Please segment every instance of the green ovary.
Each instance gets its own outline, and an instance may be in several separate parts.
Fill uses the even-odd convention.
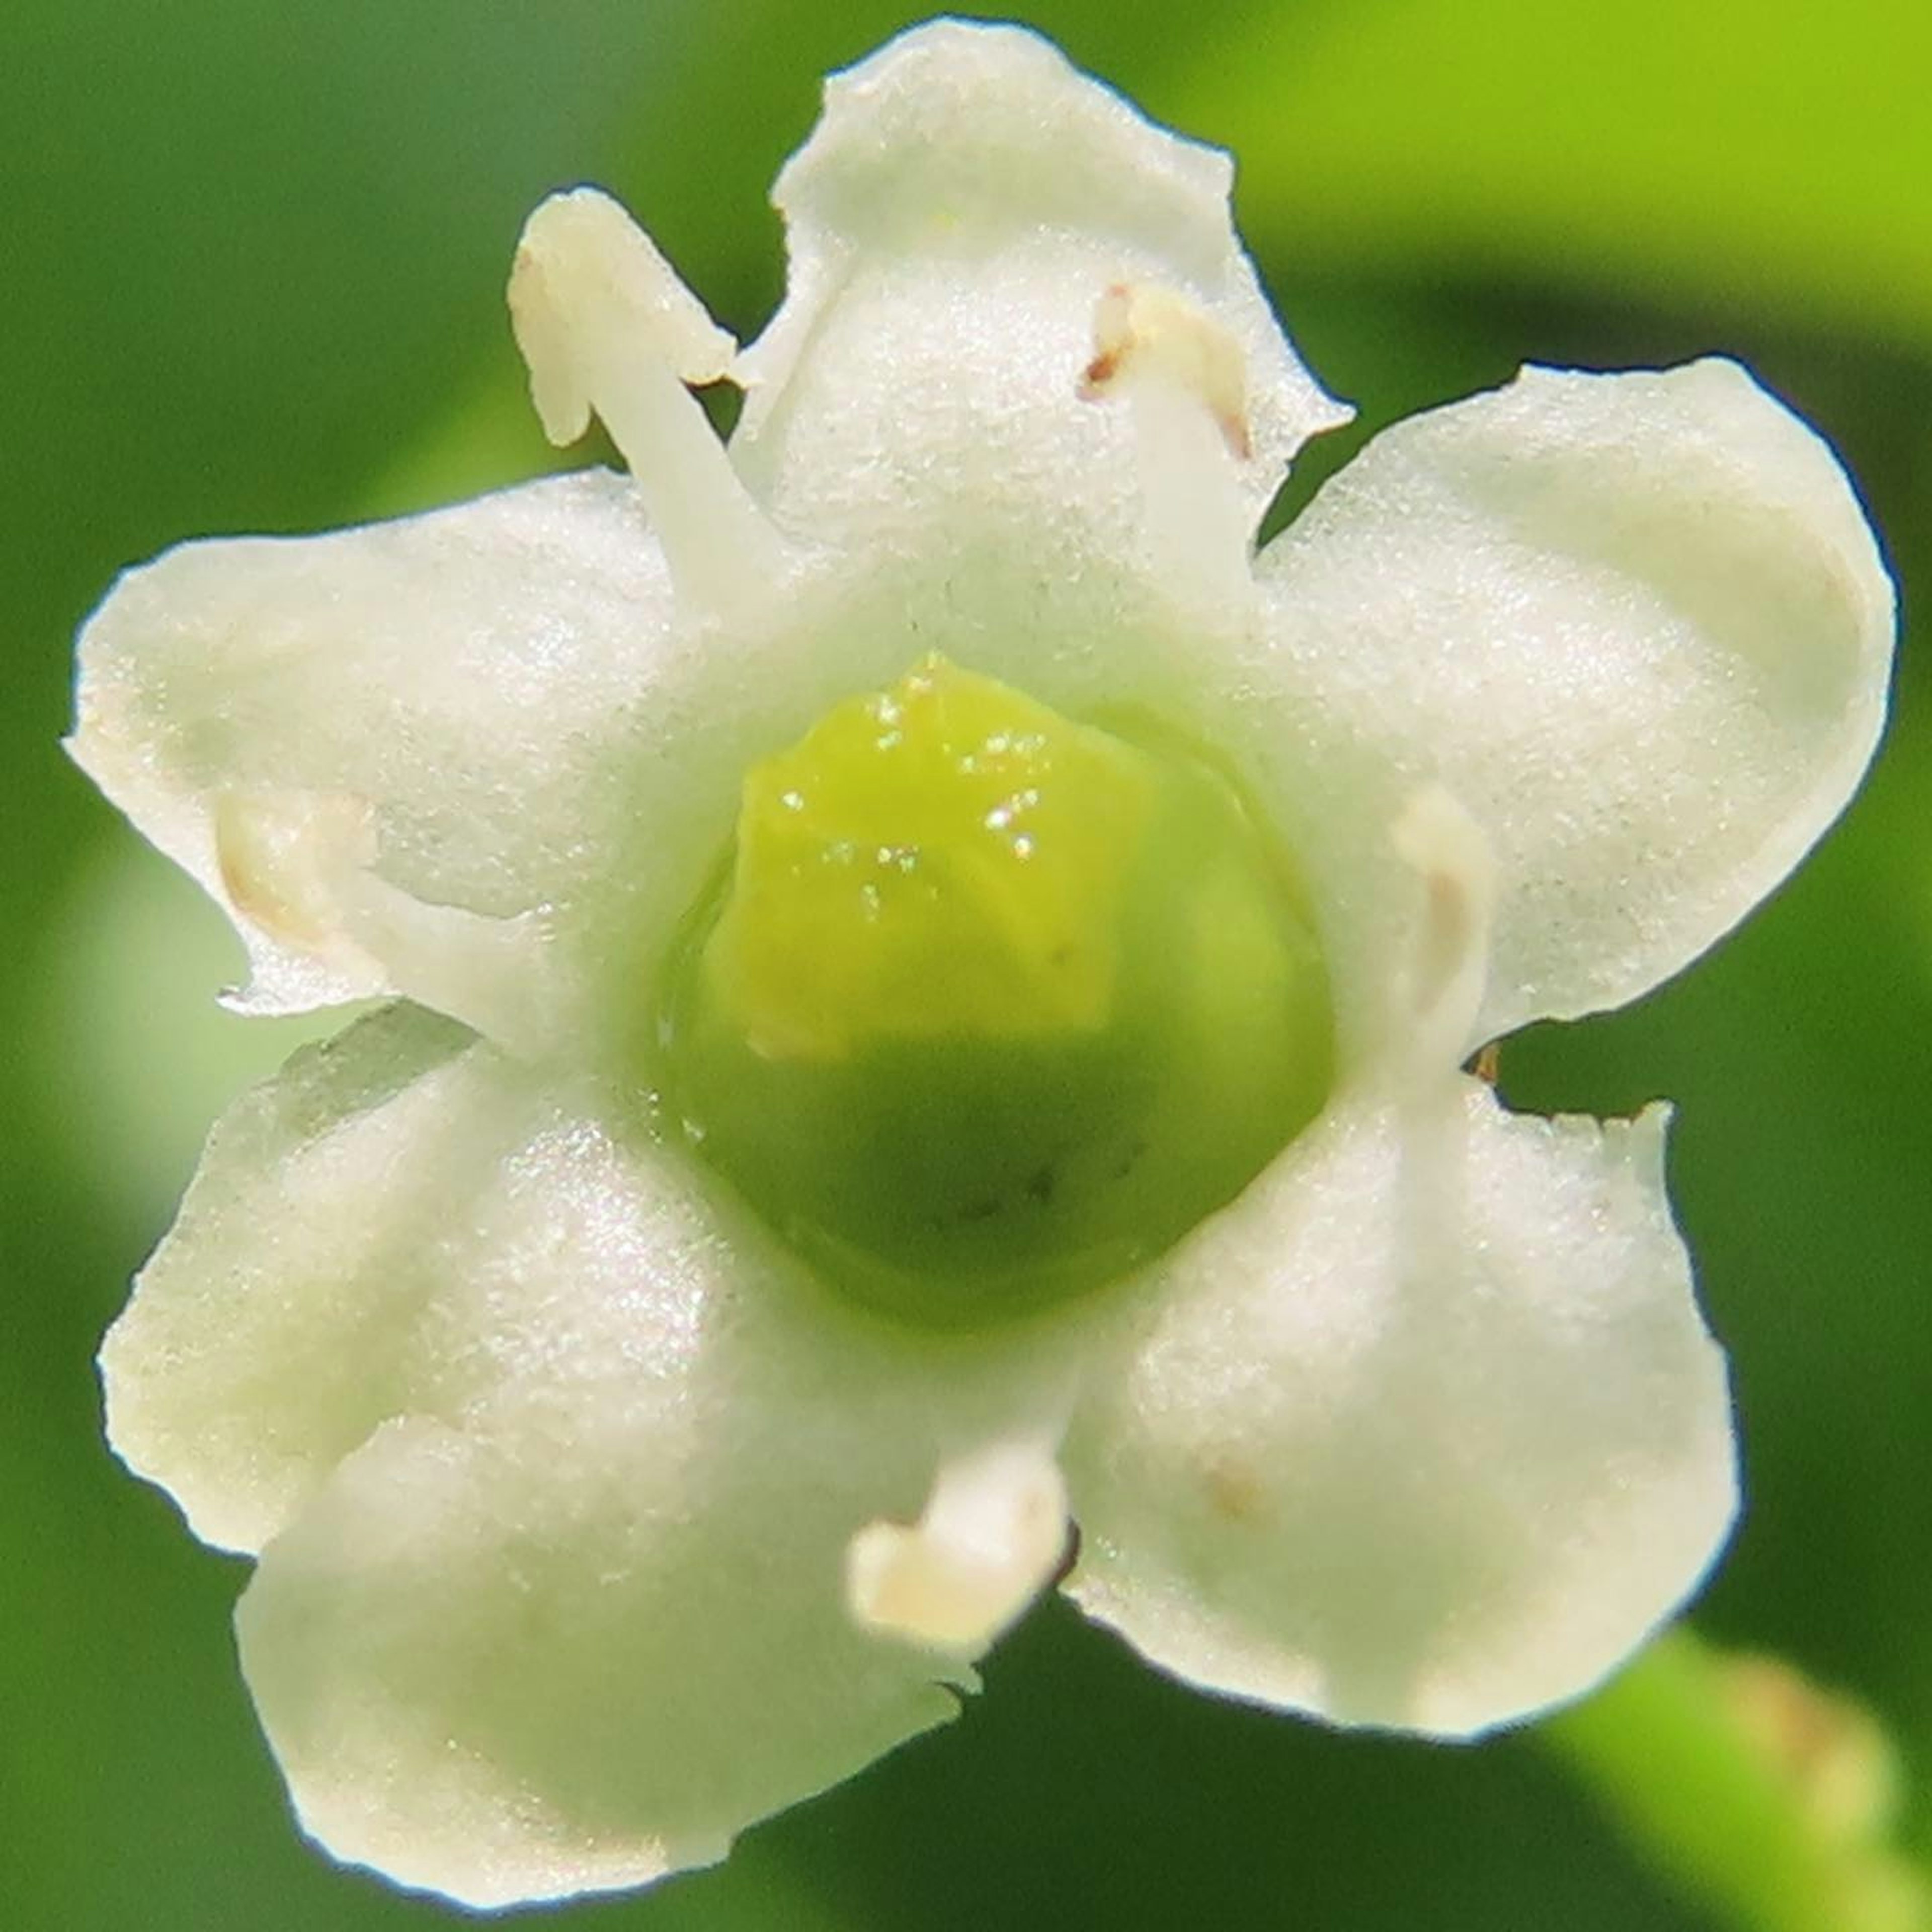
[[[974,1324],[1036,1307],[1118,1277],[1231,1199],[1322,1108],[1332,1077],[1328,980],[1298,884],[1225,777],[1155,734],[1124,735],[1069,721],[1006,686],[932,658],[891,689],[835,706],[798,743],[747,776],[728,877],[694,916],[674,963],[666,1026],[668,1099],[700,1153],[836,1288],[886,1312],[932,1325]]]

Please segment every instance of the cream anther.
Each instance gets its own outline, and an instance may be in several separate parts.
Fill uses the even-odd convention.
[[[714,610],[736,602],[749,585],[770,580],[776,564],[778,538],[745,490],[700,406],[684,386],[725,379],[736,352],[734,338],[716,326],[658,250],[616,201],[586,188],[552,196],[530,217],[518,244],[507,292],[514,334],[530,374],[532,400],[551,442],[565,446],[585,434],[594,410],[623,454],[664,548],[680,592]]]
[[[1245,462],[1252,454],[1247,418],[1246,367],[1241,346],[1228,330],[1179,293],[1156,285],[1120,284],[1108,287],[1096,306],[1094,357],[1082,376],[1079,392],[1085,400],[1096,400],[1120,386],[1152,382],[1180,392],[1207,408],[1235,458]]]
[[[213,804],[212,824],[220,884],[236,914],[279,944],[357,970],[370,964],[367,954],[344,933],[341,903],[344,879],[374,860],[376,848],[374,812],[368,800],[350,794],[297,790],[234,790],[220,794]]]
[[[379,850],[375,810],[365,797],[292,788],[230,790],[215,800],[212,818],[218,877],[236,914],[272,941],[359,978],[374,978],[396,992],[473,1026],[516,1052],[539,1044],[553,1000],[542,914],[532,911],[504,919],[417,898],[374,870]],[[238,1010],[261,1010],[246,991],[229,1002]]]
[[[1157,562],[1161,580],[1196,621],[1223,621],[1229,611],[1245,612],[1252,597],[1252,514],[1244,502],[1244,475],[1252,455],[1246,404],[1246,369],[1242,346],[1227,328],[1177,292],[1156,285],[1119,283],[1106,288],[1095,305],[1093,356],[1078,378],[1077,394],[1089,403],[1118,400],[1131,409],[1142,506],[1141,542]]]
[[[848,1547],[847,1594],[850,1612],[860,1624],[940,1648],[975,1654],[1018,1618],[1058,1568],[1066,1546],[1067,1505],[1064,1480],[1049,1448],[1036,1440],[1004,1442],[941,1468],[920,1520],[914,1526],[876,1521],[858,1532]]]

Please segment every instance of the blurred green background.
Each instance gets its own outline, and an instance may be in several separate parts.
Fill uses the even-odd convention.
[[[0,77],[0,600],[7,679],[0,698],[0,1932],[213,1932],[427,1927],[457,1915],[331,1867],[297,1840],[232,1665],[226,1614],[242,1570],[194,1546],[162,1497],[124,1477],[100,1445],[91,1357],[226,1096],[274,1064],[290,1036],[220,1016],[210,997],[237,962],[219,926],[60,758],[71,632],[121,566],[188,534],[316,528],[512,478],[552,460],[524,409],[500,290],[519,222],[548,189],[590,178],[620,191],[728,324],[752,334],[778,296],[782,258],[766,185],[815,113],[818,76],[917,16],[848,0],[808,10],[770,0],[8,1]],[[1696,1622],[1720,1643],[1774,1652],[1876,1711],[1912,1773],[1905,1841],[1932,1851],[1932,1312],[1925,1300],[1932,1217],[1932,688],[1910,629],[1932,557],[1932,18],[1923,0],[1542,8],[1519,0],[1049,0],[1031,19],[1160,118],[1237,152],[1243,227],[1304,354],[1364,420],[1307,465],[1296,500],[1376,424],[1542,361],[1603,368],[1734,352],[1825,430],[1858,476],[1900,579],[1907,627],[1892,740],[1866,794],[1810,867],[1720,954],[1633,1012],[1511,1043],[1504,1084],[1520,1103],[1608,1111],[1676,1096],[1675,1187],[1713,1322],[1733,1352],[1749,1464],[1749,1516]],[[574,1913],[586,1928],[1311,1928],[1323,1932],[1688,1932],[1728,1922],[1608,1818],[1535,1731],[1466,1751],[1344,1736],[1184,1693],[1054,1607],[1005,1644],[964,1720],[748,1837],[724,1868]],[[1649,1799],[1694,1818],[1707,1798],[1640,1708],[1609,1707]]]

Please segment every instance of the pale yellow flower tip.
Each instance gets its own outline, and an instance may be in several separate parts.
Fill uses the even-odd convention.
[[[716,324],[649,236],[612,197],[595,188],[583,188],[551,196],[530,216],[516,248],[508,295],[515,338],[530,371],[532,400],[549,439],[562,447],[585,434],[596,398],[594,377],[607,342],[614,354],[655,359],[685,382],[702,384],[724,378],[737,351],[735,339]]]

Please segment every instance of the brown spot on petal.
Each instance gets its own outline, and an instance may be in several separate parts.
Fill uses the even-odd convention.
[[[1084,368],[1078,388],[1080,399],[1090,401],[1098,400],[1104,390],[1115,378],[1120,368],[1120,357],[1112,352],[1096,355]]]
[[[1268,1496],[1262,1477],[1250,1461],[1233,1451],[1222,1450],[1212,1453],[1203,1462],[1200,1472],[1210,1506],[1224,1520],[1248,1525],[1258,1521],[1267,1514]]]

